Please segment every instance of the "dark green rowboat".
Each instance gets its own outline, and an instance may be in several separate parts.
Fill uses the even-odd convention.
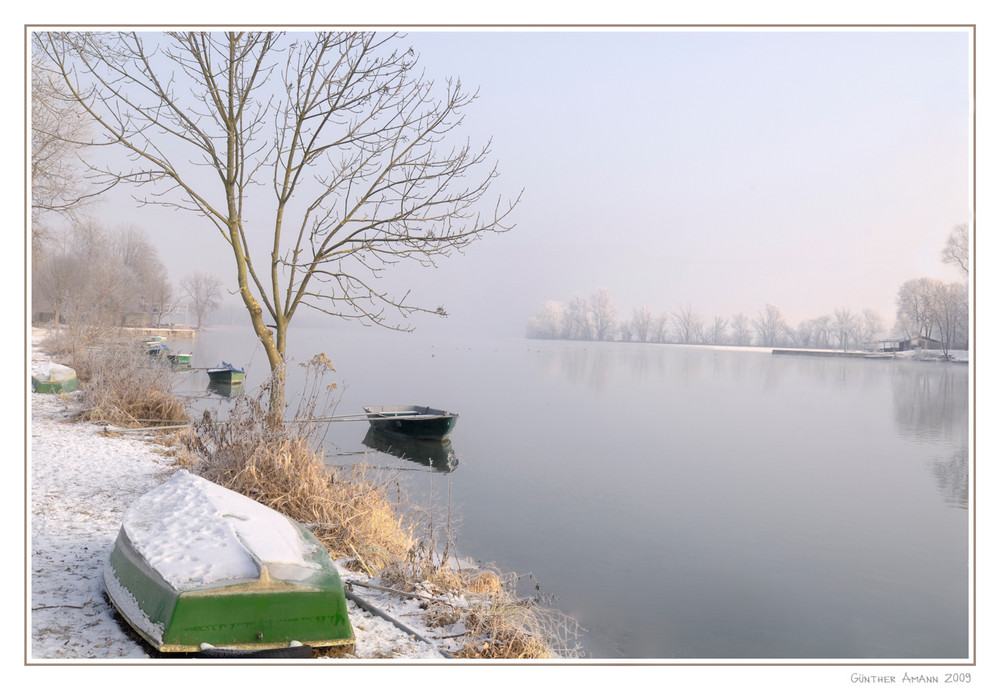
[[[392,405],[388,406],[372,406],[363,408],[373,429],[381,433],[416,439],[444,439],[450,434],[457,420],[458,414],[424,406],[406,405]]]
[[[160,652],[199,652],[205,645],[253,651],[285,648],[296,642],[315,648],[354,643],[342,581],[327,551],[304,526],[248,498],[182,470],[160,486],[139,498],[126,514],[104,574],[105,589],[118,612],[145,639]]]

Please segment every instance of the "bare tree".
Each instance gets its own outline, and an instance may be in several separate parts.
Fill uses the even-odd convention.
[[[174,292],[166,269],[160,260],[156,248],[150,241],[144,230],[132,225],[124,225],[109,235],[110,251],[120,259],[126,270],[126,276],[130,281],[131,290],[138,304],[136,306],[147,314],[149,318],[155,317],[157,326],[161,325],[163,314],[171,310]]]
[[[932,337],[934,325],[934,312],[933,308],[935,292],[941,282],[930,278],[919,278],[906,281],[900,288],[897,297],[897,328],[909,337]]]
[[[789,329],[779,308],[769,303],[762,312],[758,313],[758,318],[753,320],[752,325],[757,333],[758,344],[764,347],[772,347],[780,344],[781,339],[788,335]]]
[[[684,306],[674,316],[675,335],[677,342],[687,344],[700,343],[703,338],[703,324],[701,315],[689,306]]]
[[[465,111],[476,98],[455,79],[440,87],[417,71],[413,50],[393,50],[398,36],[352,32],[324,32],[288,35],[274,32],[170,32],[162,34],[36,33],[36,44],[60,75],[66,91],[86,110],[103,143],[114,145],[129,156],[128,164],[109,163],[100,170],[108,182],[140,186],[142,203],[157,203],[195,213],[212,224],[231,251],[239,294],[277,380],[270,398],[270,419],[279,421],[284,409],[283,369],[289,325],[300,307],[407,331],[403,321],[414,312],[445,314],[444,308],[417,306],[406,291],[399,295],[380,288],[377,280],[385,269],[406,259],[427,266],[489,233],[506,231],[516,201],[481,207],[498,171],[488,163],[489,143],[478,149],[455,139]]]
[[[631,322],[631,330],[639,342],[645,343],[650,339],[653,322],[652,310],[648,306],[643,306],[633,310],[633,314]]]
[[[217,276],[196,270],[182,278],[181,287],[189,299],[196,318],[196,328],[200,329],[205,318],[219,306],[221,296],[222,282]]]
[[[953,229],[949,236],[945,247],[942,251],[942,261],[945,263],[956,264],[967,276],[969,272],[969,247],[968,224],[960,224]]]
[[[830,348],[831,318],[829,315],[823,315],[812,320],[813,326],[813,342],[816,348]]]
[[[968,318],[969,312],[967,283],[958,282],[948,284],[938,283],[934,286],[932,296],[932,317],[945,353],[953,349],[968,349]]]
[[[140,299],[135,290],[136,278],[119,254],[113,251],[109,233],[95,221],[91,220],[74,226],[70,235],[65,241],[73,260],[71,271],[72,290],[66,311],[70,320],[95,324],[111,325],[122,324],[126,309],[138,306]]]
[[[668,338],[668,327],[670,320],[670,316],[669,311],[663,311],[656,319],[653,323],[652,327],[653,337],[653,341],[657,343],[666,343]]]
[[[837,335],[838,347],[845,352],[849,349],[851,345],[857,342],[858,322],[857,316],[853,314],[848,307],[834,309],[834,321]]]
[[[737,313],[732,318],[732,322],[733,340],[734,344],[742,346],[748,346],[751,342],[751,324],[749,319],[744,313]]]
[[[88,129],[83,110],[75,102],[66,100],[59,91],[59,84],[40,56],[34,55],[32,59],[31,82],[31,206],[32,249],[36,253],[42,249],[41,240],[52,230],[50,217],[56,216],[79,221],[78,214],[95,190],[89,190],[83,175],[85,167],[82,161],[83,148],[80,142]]]
[[[568,339],[581,340],[588,340],[592,338],[592,331],[591,314],[586,299],[579,295],[577,295],[570,301],[567,312],[567,320],[566,331]]]
[[[728,319],[723,316],[715,316],[708,335],[708,342],[713,345],[722,345],[726,343],[726,332],[728,323]]]
[[[619,326],[619,334],[621,342],[632,342],[634,335],[634,323],[630,320],[623,320]]]
[[[32,293],[35,306],[46,305],[53,313],[54,324],[60,324],[72,302],[73,295],[79,292],[78,260],[73,254],[71,247],[58,243],[33,257],[32,280]]]
[[[609,339],[613,336],[613,331],[617,314],[617,307],[614,303],[607,288],[601,287],[590,298],[591,315],[593,319],[595,339],[601,341]]]
[[[881,316],[873,309],[867,308],[863,310],[859,323],[861,344],[866,347],[873,347],[877,338],[884,332],[885,328],[884,322]]]

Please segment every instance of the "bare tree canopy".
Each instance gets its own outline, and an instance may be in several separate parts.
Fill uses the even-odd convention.
[[[596,340],[607,340],[613,338],[614,332],[615,320],[617,316],[617,308],[607,288],[601,287],[590,296],[590,306],[594,329],[594,336]]]
[[[200,329],[203,321],[221,302],[222,282],[218,277],[198,270],[196,270],[182,278],[181,286],[190,301],[191,305],[196,317],[196,329]]]
[[[403,319],[417,311],[444,313],[444,308],[413,305],[408,291],[396,295],[381,289],[376,280],[385,268],[407,259],[428,266],[488,233],[509,230],[509,215],[517,202],[486,199],[498,170],[488,162],[490,142],[479,148],[455,138],[466,109],[476,98],[455,79],[439,85],[419,72],[412,50],[395,49],[399,36],[354,32],[284,33],[274,32],[36,33],[35,44],[73,99],[86,110],[97,132],[93,144],[109,144],[127,154],[128,161],[101,167],[105,182],[140,186],[138,201],[191,211],[211,222],[231,249],[240,294],[273,370],[283,366],[287,326],[299,307],[403,330]]]
[[[957,265],[965,274],[969,274],[969,247],[968,224],[962,224],[955,227],[949,236],[945,247],[942,251],[942,261],[948,263]]]
[[[58,88],[59,84],[51,73],[42,68],[42,62],[36,56],[32,61],[31,88],[31,173],[32,249],[36,252],[42,249],[41,238],[51,231],[50,216],[57,215],[75,220],[77,212],[88,199],[87,185],[83,183],[82,173],[85,169],[81,158],[82,148],[80,142],[87,131],[81,108],[74,102],[65,100]]]

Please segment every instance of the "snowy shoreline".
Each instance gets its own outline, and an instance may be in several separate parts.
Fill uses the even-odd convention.
[[[26,655],[28,661],[131,660],[157,658],[123,628],[104,592],[103,569],[127,509],[137,497],[162,483],[180,468],[153,438],[107,436],[100,425],[72,420],[78,405],[79,392],[63,395],[31,393],[28,465],[30,486],[28,515],[29,559],[28,615],[30,623],[30,638]],[[429,628],[421,622],[419,602],[367,587],[356,592],[369,604],[397,620],[427,641],[412,637],[397,626],[349,601],[349,613],[356,640],[353,654],[342,658],[299,662],[405,659],[447,662],[441,653],[458,630]],[[37,349],[38,334],[33,333],[32,364],[48,360]],[[366,583],[367,577],[341,568],[342,578]]]

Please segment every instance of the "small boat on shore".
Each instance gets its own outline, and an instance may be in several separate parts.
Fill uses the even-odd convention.
[[[224,361],[219,366],[206,369],[211,383],[227,383],[231,384],[235,383],[242,382],[245,374],[245,370],[241,368],[237,368],[231,364]]]
[[[32,383],[32,391],[38,393],[52,393],[71,392],[77,389],[79,384],[76,371],[72,368],[64,365],[52,363],[44,363],[33,370],[31,379]]]
[[[406,405],[391,405],[389,406],[375,406],[363,407],[372,428],[381,433],[401,436],[414,439],[444,439],[450,434],[458,418],[458,414],[424,406]]]
[[[105,589],[115,608],[134,630],[160,652],[198,652],[208,648],[223,648],[258,654],[301,644],[312,648],[354,644],[342,580],[326,549],[307,528],[249,498],[181,469],[163,484],[140,497],[127,511],[104,573]]]
[[[146,353],[151,357],[159,357],[167,354],[170,348],[160,341],[154,342],[150,341],[145,344],[146,348]]]
[[[192,353],[168,353],[167,357],[173,367],[177,369],[186,370],[191,368],[191,363]]]

